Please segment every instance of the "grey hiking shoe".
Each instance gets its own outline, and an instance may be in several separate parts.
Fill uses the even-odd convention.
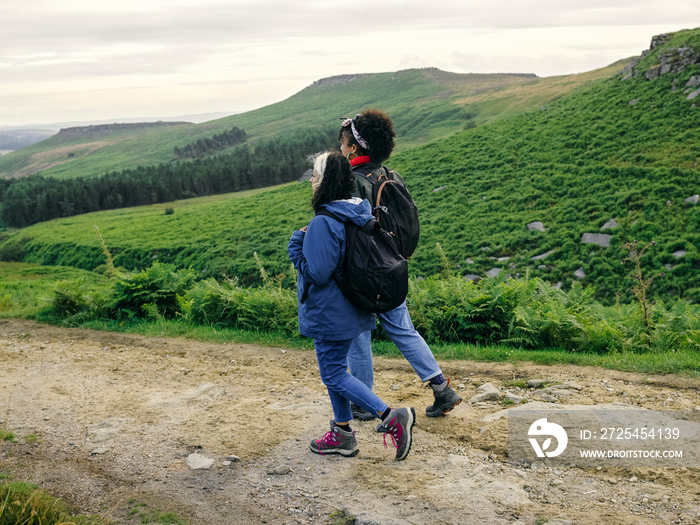
[[[353,403],[351,403],[351,411],[353,418],[358,420],[365,421],[369,421],[377,417],[377,416]]]
[[[376,432],[388,434],[397,450],[396,455],[396,460],[403,460],[408,454],[410,450],[412,442],[412,429],[415,423],[415,408],[399,408],[397,409],[391,409],[390,413],[382,423],[376,426]],[[386,448],[386,434],[383,439]]]
[[[438,417],[447,413],[457,406],[462,400],[455,390],[450,387],[450,379],[439,385],[430,385],[433,390],[435,400],[432,406],[426,408],[426,417]]]
[[[348,457],[356,456],[360,450],[356,440],[354,431],[350,432],[346,432],[336,425],[335,421],[331,419],[330,424],[331,430],[325,434],[322,438],[311,441],[310,446],[311,451],[322,455],[333,454],[338,454]]]

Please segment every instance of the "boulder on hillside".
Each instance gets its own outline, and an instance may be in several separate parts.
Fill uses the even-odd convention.
[[[574,273],[575,276],[579,279],[584,279],[585,277],[585,273],[583,267],[579,267]]]
[[[534,231],[542,231],[542,232],[546,231],[546,230],[542,222],[538,221],[536,221],[527,224],[527,230]]]
[[[697,205],[700,200],[700,195],[697,195],[697,194],[690,197],[684,199],[684,202],[688,202]]]
[[[609,247],[611,240],[612,236],[607,234],[589,233],[584,233],[581,240],[582,243],[593,244],[603,247]]]
[[[493,268],[485,273],[489,277],[494,277],[498,276],[501,271],[501,268]]]
[[[618,225],[614,218],[612,219],[607,222],[601,227],[601,231],[607,229],[614,229],[618,227]]]
[[[531,260],[540,260],[545,258],[550,255],[554,253],[554,250],[550,250],[542,254],[531,257]]]

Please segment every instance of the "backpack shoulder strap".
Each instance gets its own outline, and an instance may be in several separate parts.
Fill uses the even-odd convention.
[[[320,208],[318,212],[314,215],[321,215],[329,217],[339,222],[344,223],[340,218],[325,208]]]

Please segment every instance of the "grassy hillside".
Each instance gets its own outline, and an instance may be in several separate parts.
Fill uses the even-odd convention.
[[[533,76],[500,74],[485,75],[448,73],[435,69],[409,70],[393,73],[342,76],[321,80],[284,101],[253,111],[197,125],[182,123],[128,131],[118,130],[97,138],[88,133],[66,140],[61,134],[31,146],[0,157],[0,179],[37,173],[58,178],[101,175],[105,172],[174,161],[173,149],[227,130],[234,126],[244,129],[251,141],[305,127],[319,128],[336,122],[339,117],[354,114],[364,108],[374,106],[389,112],[394,118],[399,139],[399,149],[406,149],[503,116],[536,108],[595,79],[610,75],[624,65],[619,63],[604,69],[584,74],[539,79]]]
[[[392,163],[405,174],[422,213],[422,227],[428,247],[440,241],[450,261],[464,273],[483,274],[494,267],[513,275],[535,274],[553,282],[570,283],[577,280],[596,285],[600,297],[613,302],[616,291],[629,301],[629,288],[635,282],[621,262],[628,252],[619,250],[627,241],[658,242],[646,252],[641,265],[647,277],[664,272],[655,281],[652,291],[665,297],[683,297],[697,302],[700,298],[700,207],[688,199],[700,193],[700,109],[690,97],[700,79],[700,29],[676,33],[668,42],[653,49],[636,64],[634,77],[614,76],[534,112],[503,120],[397,156]],[[678,63],[678,49],[688,47],[696,53],[683,70],[648,80],[646,73],[663,63]],[[438,270],[424,244],[412,263],[428,274]],[[585,233],[611,235],[608,248],[583,242]],[[546,231],[528,230],[527,223],[542,222]],[[613,219],[618,227],[602,229]]]
[[[393,156],[390,164],[404,175],[421,212],[422,239],[410,265],[414,275],[432,276],[445,266],[437,242],[454,270],[483,277],[494,267],[511,276],[535,275],[567,288],[576,280],[596,287],[598,297],[608,303],[632,301],[630,268],[620,263],[630,253],[619,249],[628,241],[639,240],[640,247],[655,240],[640,262],[644,278],[655,277],[650,293],[655,297],[700,301],[700,206],[685,200],[700,193],[700,108],[689,98],[700,75],[700,29],[676,33],[669,41],[654,48],[634,65],[635,76],[613,74],[534,111],[505,118]],[[308,183],[298,183],[248,196],[235,195],[178,203],[173,215],[164,215],[165,205],[87,215],[40,224],[17,232],[0,248],[0,254],[20,254],[24,261],[94,268],[105,262],[92,227],[97,223],[115,257],[115,262],[129,268],[143,268],[155,259],[194,268],[203,275],[239,276],[243,283],[260,282],[253,252],[257,253],[271,274],[291,274],[285,248],[292,230],[308,222],[310,191]],[[677,49],[686,47],[696,53],[683,69],[647,79],[647,73],[664,64],[681,64]],[[610,235],[608,248],[584,242],[584,234]],[[527,224],[541,221],[545,231],[529,230]],[[613,219],[617,227],[601,229]],[[484,104],[495,103],[482,94]]]

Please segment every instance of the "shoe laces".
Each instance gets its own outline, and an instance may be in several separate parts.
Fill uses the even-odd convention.
[[[322,452],[321,446],[322,444],[329,445],[334,445],[338,443],[338,441],[336,437],[336,433],[335,429],[325,433],[323,437],[318,441],[318,450],[320,455],[327,455]]]
[[[386,441],[387,435],[391,438],[392,444],[397,450],[399,448],[398,441],[401,437],[399,433],[403,434],[400,427],[398,423],[394,424],[397,418],[395,417],[390,423],[386,425],[382,424],[381,427],[386,430],[383,437],[384,444],[385,450],[387,447],[387,443]],[[379,428],[377,426],[377,431]]]

